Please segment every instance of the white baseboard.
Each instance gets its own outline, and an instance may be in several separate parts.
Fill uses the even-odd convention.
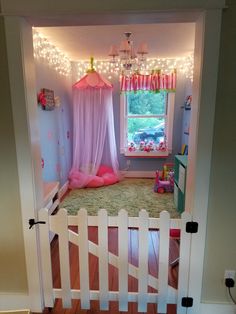
[[[201,309],[199,314],[236,314],[236,309],[235,305],[227,304],[215,304],[201,303],[201,305],[200,309]]]
[[[69,181],[66,181],[63,186],[59,189],[58,196],[59,200],[61,200],[63,196],[64,196],[68,189],[69,183]]]
[[[30,309],[30,302],[29,295],[27,294],[8,294],[0,293],[0,310],[2,311],[13,310],[26,309]]]
[[[126,178],[154,178],[156,175],[155,171],[121,171],[121,175],[125,177]]]

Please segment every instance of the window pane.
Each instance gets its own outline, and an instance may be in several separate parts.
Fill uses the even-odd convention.
[[[128,142],[135,142],[133,143],[138,144],[142,141],[146,142],[152,141],[156,144],[164,140],[165,126],[165,118],[128,118],[127,124],[128,136]]]
[[[131,92],[127,94],[127,111],[128,115],[152,115],[156,114],[158,115],[165,114],[166,101],[167,93],[165,92],[155,93],[148,91],[140,91],[135,93]]]

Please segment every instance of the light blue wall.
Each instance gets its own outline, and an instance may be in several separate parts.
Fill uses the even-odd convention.
[[[120,169],[125,169],[127,166],[127,159],[131,160],[130,171],[150,171],[160,169],[162,169],[164,163],[174,161],[174,155],[179,153],[181,151],[182,139],[182,127],[183,111],[184,111],[183,107],[188,87],[186,78],[180,73],[178,73],[177,80],[177,86],[175,98],[175,106],[173,128],[173,151],[171,155],[167,158],[136,158],[126,157],[122,154],[120,154],[120,99],[119,86],[118,82],[113,80],[112,82],[114,86],[113,97],[114,118],[115,124],[115,131],[116,137],[117,147]]]
[[[71,168],[72,158],[72,112],[71,89],[71,79],[59,74],[52,68],[42,61],[36,61],[36,79],[37,93],[43,88],[47,88],[54,91],[54,96],[59,96],[61,104],[52,111],[46,111],[41,108],[41,106],[38,106],[38,112],[40,133],[41,145],[42,167],[43,181],[59,181],[62,186],[68,178],[68,174]]]

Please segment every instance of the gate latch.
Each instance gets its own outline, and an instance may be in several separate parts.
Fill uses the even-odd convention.
[[[29,229],[31,229],[34,225],[39,224],[46,224],[46,222],[44,221],[37,221],[36,223],[35,219],[29,219]]]

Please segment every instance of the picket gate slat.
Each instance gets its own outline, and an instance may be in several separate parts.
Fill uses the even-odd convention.
[[[90,309],[89,284],[89,267],[88,252],[89,254],[88,245],[88,230],[87,215],[87,211],[84,209],[80,209],[78,212],[77,216],[78,220],[78,238],[79,260],[79,268],[80,278],[81,308],[84,309]]]
[[[103,310],[108,310],[109,308],[108,282],[109,281],[108,276],[108,224],[107,211],[103,209],[101,209],[98,213],[98,242],[99,270],[99,287],[100,293],[99,297],[100,303],[100,309]]]
[[[179,262],[179,269],[178,288],[177,309],[177,314],[185,314],[186,312],[186,308],[181,307],[182,298],[187,296],[188,294],[188,275],[189,277],[188,267],[190,260],[190,256],[189,251],[190,253],[191,239],[191,234],[186,232],[186,223],[191,220],[191,214],[186,212],[184,212],[181,216],[181,239],[180,243]]]
[[[66,308],[71,308],[71,293],[70,274],[69,253],[69,239],[68,234],[67,211],[64,209],[60,209],[57,214],[56,217],[56,222],[58,226],[59,234],[59,251],[60,267],[61,279],[62,295],[62,299],[63,307]]]
[[[147,312],[147,299],[148,277],[148,250],[149,244],[148,246],[149,241],[148,234],[149,229],[148,218],[148,214],[146,210],[141,210],[139,213],[139,268],[138,289],[138,312]]]
[[[133,277],[137,279],[138,279],[138,267],[135,266],[131,264],[128,264],[128,274]],[[158,288],[158,278],[155,277],[149,274],[148,277],[148,285],[153,288],[157,290]],[[176,289],[170,286],[168,286],[168,292],[169,302],[174,303],[170,300],[176,300],[177,298],[176,293]],[[114,267],[118,268],[118,263],[119,257],[109,252],[109,264],[113,265]],[[98,246],[94,242],[88,241],[89,243],[89,252],[94,255],[98,257]],[[69,238],[72,243],[76,245],[78,244],[78,234],[70,230],[69,231]],[[177,302],[175,301],[174,301],[175,304]]]
[[[118,262],[119,278],[119,311],[128,311],[128,216],[127,212],[123,209],[121,209],[118,214],[118,250],[119,258]]]
[[[52,276],[51,254],[50,241],[50,230],[48,210],[49,209],[43,208],[41,209],[40,209],[38,217],[40,221],[45,221],[45,224],[42,224],[40,230],[40,235],[41,257],[41,261],[42,273],[43,285],[44,303],[46,307],[53,307],[54,305],[53,285]]]
[[[167,313],[167,307],[168,285],[168,277],[169,255],[169,234],[170,216],[168,212],[166,211],[162,211],[160,215],[160,236],[159,263],[159,280],[158,295],[157,312],[160,313]]]

